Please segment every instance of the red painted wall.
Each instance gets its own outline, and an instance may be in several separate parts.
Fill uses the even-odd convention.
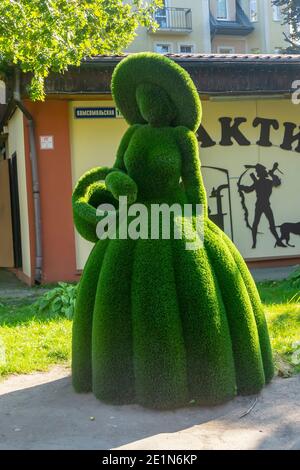
[[[68,101],[50,100],[49,101],[33,103],[29,101],[25,103],[27,108],[34,118],[40,182],[42,230],[43,262],[42,283],[48,283],[63,280],[73,280],[78,279],[76,272],[76,265],[75,244],[71,202],[72,188],[71,161],[69,130]],[[40,150],[40,136],[46,136],[54,137],[54,150]]]

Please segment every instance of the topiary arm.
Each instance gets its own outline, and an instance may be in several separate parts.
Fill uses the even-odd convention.
[[[98,222],[101,218],[96,216],[96,208],[102,203],[109,203],[115,205],[115,201],[111,193],[107,190],[104,182],[103,181],[107,175],[115,170],[105,167],[97,167],[85,173],[79,180],[74,190],[72,198],[73,213],[74,221],[76,228],[82,237],[92,242],[98,241],[96,233],[96,227]]]
[[[136,184],[132,178],[124,172],[116,170],[111,173],[106,177],[105,182],[107,189],[109,190],[116,200],[118,200],[120,196],[126,196],[128,204],[132,204],[136,201],[138,189]]]
[[[176,138],[181,151],[182,159],[182,180],[189,203],[194,204],[204,204],[205,214],[207,213],[207,202],[206,193],[202,179],[200,159],[199,158],[199,150],[197,138],[193,132],[184,127],[177,127],[175,130],[176,134]]]

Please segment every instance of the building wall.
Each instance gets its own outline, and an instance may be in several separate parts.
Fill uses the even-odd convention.
[[[74,187],[78,180],[85,172],[94,167],[101,166],[113,166],[117,149],[120,141],[127,127],[127,125],[124,119],[75,119],[74,112],[76,107],[89,107],[114,106],[113,101],[98,101],[74,101],[69,104],[69,113],[72,165],[72,182]],[[93,244],[83,239],[76,231],[75,237],[76,249],[76,265],[77,269],[82,269]]]
[[[191,8],[192,12],[192,19],[193,29],[191,33],[181,34],[177,34],[173,32],[163,32],[158,30],[156,33],[151,33],[145,28],[140,27],[137,31],[137,36],[136,38],[126,51],[127,52],[155,51],[155,43],[161,43],[171,44],[171,52],[176,53],[180,52],[179,45],[182,44],[194,45],[194,52],[210,51],[210,40],[209,17],[208,0],[185,0],[170,0],[166,2],[166,6],[181,8]]]
[[[270,99],[257,100],[240,98],[226,99],[203,101],[203,125],[215,145],[205,147],[199,137],[200,155],[211,215],[217,215],[215,192],[221,186],[228,183],[229,187],[222,190],[222,205],[225,231],[234,241],[245,258],[251,261],[273,259],[300,258],[300,236],[291,232],[291,246],[286,248],[274,248],[275,240],[270,232],[268,220],[263,215],[260,221],[257,248],[252,250],[252,234],[245,222],[245,216],[237,184],[247,165],[263,164],[269,171],[276,162],[283,174],[276,172],[282,183],[271,191],[270,202],[278,232],[283,224],[300,224],[297,190],[300,167],[300,139],[295,139],[291,150],[281,149],[284,135],[284,123],[289,122],[294,126],[294,135],[299,131],[299,109],[288,100]],[[49,100],[43,103],[26,103],[36,122],[36,131],[40,180],[43,239],[43,282],[62,280],[74,280],[78,278],[78,271],[82,270],[92,247],[75,232],[72,216],[71,199],[72,189],[85,171],[97,166],[112,166],[119,143],[128,126],[123,118],[93,119],[79,119],[75,117],[75,107],[114,107],[113,100],[96,100],[74,101]],[[19,182],[23,260],[23,272],[29,279],[32,274],[34,261],[32,247],[34,236],[30,227],[30,215],[29,211],[31,196],[28,175],[28,144],[22,114],[17,110],[9,122],[8,156],[16,151],[18,156]],[[250,144],[242,145],[232,138],[232,145],[222,144],[222,130],[221,121],[223,117],[234,119],[242,117],[245,121],[238,127]],[[256,144],[260,138],[260,126],[254,127],[253,120],[258,117],[278,120],[279,129],[270,129],[271,147]],[[244,195],[249,217],[249,225],[253,223],[257,195],[253,192]],[[54,136],[54,150],[41,150],[40,145],[40,136]],[[246,172],[240,182],[248,187],[252,184],[251,173],[256,173],[254,168]]]
[[[20,207],[20,224],[21,236],[22,258],[23,262],[22,271],[27,278],[31,279],[32,270],[31,263],[31,252],[29,218],[28,207],[28,199],[30,196],[28,195],[26,159],[25,152],[24,127],[24,121],[22,112],[18,109],[17,109],[8,123],[8,155],[9,159],[16,151],[17,156],[18,178],[19,203]]]
[[[300,153],[294,151],[299,142],[294,142],[292,151],[284,150],[279,146],[283,143],[284,129],[284,122],[291,122],[296,125],[295,135],[299,129],[299,107],[294,105],[288,100],[262,100],[254,101],[243,100],[223,102],[203,102],[203,123],[207,132],[217,144],[211,148],[200,148],[200,157],[203,165],[226,169],[229,173],[233,223],[233,239],[245,258],[249,260],[291,256],[300,257],[300,237],[296,235],[291,235],[293,247],[283,248],[274,248],[275,240],[269,230],[269,223],[263,214],[260,222],[256,249],[252,249],[252,237],[251,230],[246,227],[242,206],[237,184],[242,174],[245,170],[245,165],[254,165],[260,163],[270,170],[277,161],[283,174],[276,172],[281,180],[281,185],[273,189],[270,201],[276,225],[300,222],[300,213],[298,205],[297,186],[298,177],[300,170]],[[221,135],[221,127],[219,119],[224,116],[233,118],[240,117],[246,118],[246,122],[241,124],[240,129],[249,141],[250,145],[242,146],[233,141],[233,145],[229,146],[220,145]],[[276,119],[280,125],[278,130],[272,129],[270,133],[270,140],[273,146],[267,147],[257,145],[260,135],[260,126],[254,127],[253,122],[256,117],[272,119]],[[224,183],[224,176],[213,170],[203,169],[204,180],[208,195],[211,196],[213,187]],[[256,195],[254,191],[245,195],[246,206],[249,212],[249,221],[252,226],[255,211]],[[230,222],[228,215],[230,211],[228,197],[228,193],[223,192],[223,202],[225,215],[225,231],[231,237]],[[241,180],[241,185],[252,186],[251,172],[255,174],[255,169],[250,169]],[[208,197],[209,202],[213,214],[216,210],[216,199]],[[278,235],[280,230],[278,226]]]
[[[269,38],[266,45],[266,50],[272,52],[276,52],[276,49],[281,48],[286,48],[288,44],[284,40],[283,32],[285,32],[288,36],[290,32],[289,25],[282,25],[282,21],[275,21],[273,15],[273,8],[270,1],[265,4],[265,10],[262,21],[267,19],[265,18],[269,18]]]
[[[273,14],[272,0],[257,0],[258,18],[257,22],[252,23],[255,29],[251,34],[247,36],[246,53],[275,53],[278,48],[285,48],[287,45],[284,40],[283,33],[289,34],[289,25],[282,25],[282,21],[274,21]],[[249,5],[251,0],[240,0],[240,3],[246,14],[249,15],[250,9]]]
[[[44,102],[26,102],[27,107],[33,116],[35,123],[36,142],[40,185],[43,262],[42,270],[44,283],[54,282],[58,280],[76,280],[74,229],[73,227],[71,197],[72,191],[70,146],[69,135],[68,102],[60,100],[48,100]],[[43,136],[53,136],[54,149],[42,150],[40,138]]]
[[[245,170],[245,165],[254,165],[260,163],[270,170],[277,161],[284,175],[276,173],[281,179],[281,185],[273,190],[270,201],[277,226],[286,223],[300,223],[297,192],[298,178],[300,171],[300,153],[295,152],[296,140],[293,146],[293,151],[281,150],[284,132],[284,122],[293,122],[296,126],[295,134],[299,123],[299,109],[288,100],[242,100],[235,101],[203,101],[203,125],[217,145],[203,149],[200,142],[200,156],[203,166],[202,170],[210,208],[212,214],[216,213],[216,199],[212,197],[213,189],[227,183],[227,171],[230,188],[222,191],[222,202],[224,215],[224,229],[237,245],[244,257],[249,260],[300,257],[300,236],[291,234],[291,243],[296,247],[274,248],[275,240],[269,230],[269,224],[263,215],[259,227],[257,249],[252,249],[251,231],[246,225],[242,206],[237,184],[241,175]],[[125,119],[74,119],[74,108],[79,106],[114,106],[112,101],[70,102],[70,117],[73,187],[84,172],[96,166],[112,166],[119,143],[127,127]],[[221,137],[221,125],[219,119],[223,117],[235,118],[242,117],[247,120],[239,128],[251,144],[243,147],[233,140],[233,145],[228,146],[220,145]],[[253,122],[256,117],[278,119],[279,129],[270,131],[271,148],[257,145],[260,135],[260,127],[254,127]],[[76,234],[76,250],[77,268],[82,269],[92,246]],[[256,199],[255,191],[244,196],[249,215],[249,224],[253,223]],[[241,181],[245,185],[252,185],[250,174],[256,170],[252,169],[245,174]],[[222,172],[206,167],[215,167],[223,169]],[[233,221],[233,234],[231,230],[230,213]],[[229,193],[231,200],[231,208],[229,202]]]
[[[228,48],[233,48],[233,49],[232,53],[239,54],[243,54],[247,52],[247,39],[243,38],[244,37],[228,36],[223,36],[217,35],[212,41],[212,52],[215,53],[222,53],[224,49]]]
[[[283,33],[289,34],[289,29],[288,25],[282,25],[282,21],[274,21],[273,14],[272,0],[257,0],[258,17],[258,21],[252,23],[255,29],[252,33],[246,36],[236,36],[218,35],[211,41],[210,35],[209,10],[216,16],[216,6],[217,0],[175,0],[168,0],[166,5],[171,7],[186,8],[192,8],[193,27],[193,31],[190,33],[179,35],[171,31],[167,32],[163,32],[159,30],[154,34],[149,33],[146,28],[139,28],[137,31],[137,37],[129,47],[126,52],[155,51],[155,43],[164,44],[170,44],[171,48],[171,52],[176,53],[180,52],[180,44],[185,44],[194,45],[194,53],[203,53],[218,52],[218,47],[226,47],[230,46],[235,48],[235,53],[274,53],[280,48],[285,48],[286,44],[284,40]],[[228,0],[228,7],[229,19],[234,21],[236,17],[236,0]],[[249,18],[250,9],[250,0],[239,0],[242,7]]]
[[[266,23],[264,20],[264,11],[265,7],[263,3],[259,0],[257,0],[258,19],[256,22],[252,22],[252,26],[255,28],[253,32],[246,37],[246,53],[263,53],[267,52],[272,53],[272,50],[266,51],[265,31],[266,24],[269,30],[268,25],[272,19],[272,17],[268,17]],[[241,0],[240,4],[247,15],[250,17],[250,0]],[[268,2],[270,0],[263,0],[264,2]]]

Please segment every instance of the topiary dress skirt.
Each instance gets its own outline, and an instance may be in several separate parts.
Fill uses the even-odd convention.
[[[135,403],[156,408],[172,408],[190,403],[215,404],[228,400],[238,394],[255,394],[273,377],[272,355],[267,327],[256,286],[240,254],[227,236],[204,215],[204,245],[192,250],[186,249],[186,243],[192,239],[191,233],[195,223],[195,216],[184,212],[173,219],[183,235],[179,239],[173,236],[165,239],[159,234],[158,239],[119,239],[97,240],[87,262],[80,282],[73,327],[73,347],[72,370],[74,388],[80,392],[92,391],[99,399],[116,404]],[[122,141],[114,169],[93,169],[81,178],[73,194],[74,219],[77,229],[86,238],[92,240],[95,234],[95,208],[102,202],[115,200],[111,192],[128,190],[128,181],[133,181],[137,188],[137,202],[149,208],[154,204],[179,205],[182,209],[189,200],[207,207],[205,190],[202,182],[197,140],[194,134],[182,127],[155,128],[149,125],[130,127]],[[116,185],[109,191],[108,173],[117,170]],[[106,184],[99,183],[100,178],[105,179]]]
[[[204,247],[196,250],[186,250],[185,229],[194,222],[183,218],[179,223],[185,222],[182,239],[99,240],[95,245],[86,264],[80,284],[73,327],[73,358],[72,367],[74,388],[80,392],[92,392],[101,400],[114,404],[138,403],[146,407],[159,408],[173,408],[191,403],[212,405],[224,402],[239,394],[255,394],[273,377],[273,363],[267,327],[256,286],[241,255],[227,236],[207,218],[205,222]]]

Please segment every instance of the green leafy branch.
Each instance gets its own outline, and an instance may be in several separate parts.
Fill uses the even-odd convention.
[[[0,63],[19,67],[22,72],[32,72],[32,79],[28,90],[32,100],[43,100],[45,96],[44,86],[45,80],[51,71],[61,73],[65,72],[70,65],[79,66],[82,60],[86,57],[102,54],[120,54],[135,38],[137,26],[143,26],[156,29],[157,25],[154,18],[155,9],[161,5],[161,0],[133,0],[127,3],[120,0],[0,0]]]
[[[48,292],[39,298],[35,305],[37,308],[39,313],[43,313],[57,315],[62,315],[69,319],[73,318],[75,308],[78,286],[78,285],[69,284],[60,282],[57,287]]]

